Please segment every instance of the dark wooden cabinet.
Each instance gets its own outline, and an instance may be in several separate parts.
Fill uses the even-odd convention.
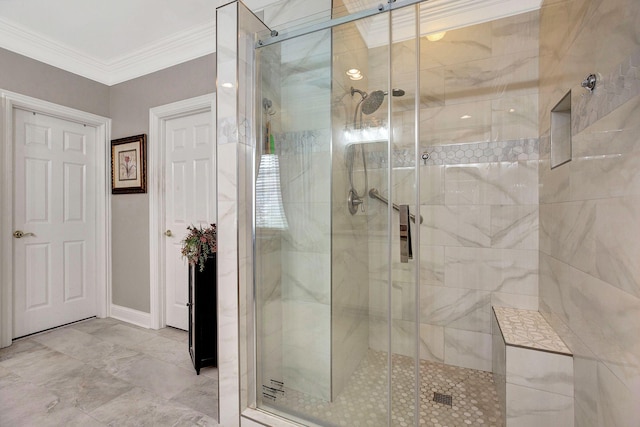
[[[198,266],[190,265],[189,272],[189,350],[194,367],[199,376],[201,367],[212,366],[217,366],[217,290],[216,267],[216,259],[215,254],[208,259],[204,270],[200,272]]]

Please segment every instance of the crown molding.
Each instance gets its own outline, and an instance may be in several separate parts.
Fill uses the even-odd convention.
[[[215,22],[207,23],[166,37],[120,57],[103,60],[88,55],[61,43],[55,42],[38,33],[23,28],[0,18],[0,47],[109,86],[141,76],[215,52]]]
[[[166,37],[135,51],[114,59],[110,61],[108,85],[112,85],[144,75],[216,52],[216,37],[215,22],[210,22]]]
[[[67,46],[53,41],[40,34],[31,31],[0,18],[0,47],[53,66],[106,84],[107,67],[99,61]]]

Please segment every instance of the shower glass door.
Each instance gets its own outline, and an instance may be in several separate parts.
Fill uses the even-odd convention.
[[[306,425],[336,425],[415,426],[419,417],[418,388],[420,330],[418,324],[420,239],[419,186],[416,170],[419,91],[417,20],[417,5],[377,14],[257,48],[257,112],[262,124],[255,157],[255,243],[256,407]]]
[[[256,263],[255,278],[257,346],[257,405],[282,414],[300,414],[303,419],[313,418],[312,413],[305,414],[304,407],[314,402],[329,402],[331,398],[331,91],[331,30],[324,30],[261,48],[257,52],[260,87],[258,116],[262,121],[262,137],[257,147],[256,205],[256,227],[255,231]]]

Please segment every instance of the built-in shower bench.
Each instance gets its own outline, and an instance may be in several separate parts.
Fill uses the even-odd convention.
[[[573,355],[569,349],[556,332],[538,311],[499,307],[493,307],[492,325],[493,353],[493,373],[506,426],[529,427],[527,426],[565,427],[574,425]]]

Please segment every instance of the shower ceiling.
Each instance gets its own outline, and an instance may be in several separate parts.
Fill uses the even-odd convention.
[[[229,0],[55,0],[0,0],[0,47],[108,85],[124,81],[212,53],[215,49],[215,8]],[[540,8],[541,0],[432,0],[425,3],[423,10],[429,17],[424,24],[428,33],[469,25]],[[317,18],[319,10],[328,11],[332,6],[339,7],[338,0],[251,0],[244,0],[245,4],[256,13],[263,10],[266,24],[281,27],[283,22],[290,22],[313,13]],[[343,0],[349,13],[378,6],[381,0]],[[384,34],[377,34],[366,27],[358,27],[371,47],[384,44]],[[393,34],[396,40],[413,35]],[[393,19],[404,19],[400,11]]]

